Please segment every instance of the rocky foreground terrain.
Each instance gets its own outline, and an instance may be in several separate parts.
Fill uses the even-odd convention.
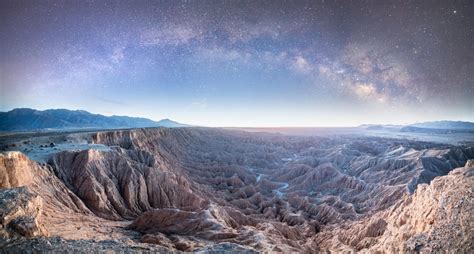
[[[84,133],[55,134],[30,137],[26,135],[2,139],[2,152],[0,156],[0,250],[7,253],[48,251],[93,252],[119,251],[124,252],[174,252],[185,251],[208,252],[230,251],[241,252],[346,252],[388,253],[411,252],[444,252],[469,253],[474,249],[474,149],[470,144],[450,145],[377,137],[343,136],[301,137],[206,128],[152,128]]]

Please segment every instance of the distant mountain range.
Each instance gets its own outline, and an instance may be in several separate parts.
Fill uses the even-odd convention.
[[[23,131],[46,130],[81,129],[85,128],[98,129],[138,128],[145,127],[166,127],[170,128],[183,127],[188,127],[189,125],[179,123],[168,119],[164,119],[159,121],[155,121],[145,118],[122,116],[106,116],[98,114],[93,114],[89,112],[82,110],[52,109],[42,111],[26,108],[20,108],[5,112],[0,112],[0,131]]]
[[[359,126],[359,127],[362,128],[369,130],[384,130],[397,131],[404,127],[403,125],[394,125],[372,124],[364,124]]]
[[[456,129],[467,130],[474,129],[474,124],[473,122],[453,121],[434,121],[432,122],[427,122],[411,124],[410,126],[413,127],[421,128],[438,129]]]
[[[417,123],[406,126],[400,129],[401,132],[407,132],[428,133],[444,134],[453,133],[474,133],[474,122],[450,121],[432,121],[434,122],[429,122]]]
[[[474,133],[474,122],[452,121],[448,121],[437,121],[417,123],[406,125],[364,125],[358,126],[367,130],[378,131],[412,132],[421,133],[434,133],[438,134],[459,133]]]

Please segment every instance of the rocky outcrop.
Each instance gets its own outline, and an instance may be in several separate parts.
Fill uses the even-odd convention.
[[[429,185],[425,184],[419,185],[414,195],[408,197],[397,207],[387,213],[388,227],[378,243],[371,249],[378,250],[390,250],[394,252],[404,251],[435,252],[446,251],[450,252],[467,253],[474,249],[474,168],[469,160],[464,167],[453,170],[446,176],[435,178]]]
[[[388,210],[377,213],[370,217],[350,224],[333,229],[333,233],[327,233],[316,236],[316,242],[333,251],[365,251],[374,252],[405,253],[418,252],[427,253],[450,252],[467,253],[474,248],[474,168],[471,163],[473,161],[468,161],[465,167],[455,169],[446,176],[437,177],[429,184],[420,184],[413,195],[405,195],[402,200]]]
[[[9,152],[0,156],[0,188],[6,188],[19,187],[31,184],[33,182],[34,172],[31,171],[32,165],[33,163],[25,156],[19,152]]]
[[[33,193],[41,197],[45,202],[45,209],[55,212],[61,211],[76,212],[86,214],[90,214],[90,212],[81,200],[70,191],[54,174],[51,167],[47,165],[41,165],[29,159],[23,154],[19,152],[7,152],[0,154],[0,168],[0,179],[5,179],[0,187],[1,188],[12,188],[26,186]]]
[[[25,187],[19,187],[21,188],[0,189],[0,222],[1,226],[0,231],[0,236],[5,237],[10,237],[21,236],[26,237],[43,236],[48,234],[45,228],[42,216],[43,200]]]

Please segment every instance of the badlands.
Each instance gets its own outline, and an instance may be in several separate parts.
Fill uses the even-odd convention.
[[[61,251],[72,252],[205,252],[298,252],[303,253],[336,252],[387,253],[414,252],[445,252],[468,253],[474,249],[474,143],[447,144],[409,139],[360,135],[320,135],[304,136],[212,128],[153,128],[118,130],[5,135],[0,138],[0,248],[4,253]]]

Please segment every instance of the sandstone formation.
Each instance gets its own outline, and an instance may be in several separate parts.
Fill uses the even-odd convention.
[[[0,189],[5,198],[0,209],[3,219],[2,238],[15,240],[0,241],[0,246],[12,252],[30,247],[62,250],[97,249],[123,251],[135,250],[150,251],[222,251],[305,252],[340,251],[384,252],[437,251],[445,250],[465,252],[473,248],[473,168],[474,148],[468,144],[456,146],[389,138],[336,136],[318,137],[300,137],[205,128],[152,128],[85,133],[30,138],[29,147],[54,142],[58,151],[48,156],[48,163],[36,163],[19,152],[8,152],[0,154]],[[81,140],[89,142],[86,150],[62,149],[64,142],[72,144]],[[24,141],[20,140],[5,147],[21,147]],[[112,248],[109,241],[117,241],[117,249]],[[44,238],[25,239],[40,236]]]
[[[0,221],[1,225],[0,234],[3,237],[12,237],[19,236],[30,237],[47,235],[47,231],[44,226],[43,221],[41,217],[43,208],[42,199],[32,193],[25,187],[18,188],[2,189],[0,191]]]
[[[8,188],[25,186],[30,184],[33,180],[34,175],[30,168],[33,167],[32,163],[23,155],[20,153],[11,152],[6,154],[0,158],[0,188]]]

